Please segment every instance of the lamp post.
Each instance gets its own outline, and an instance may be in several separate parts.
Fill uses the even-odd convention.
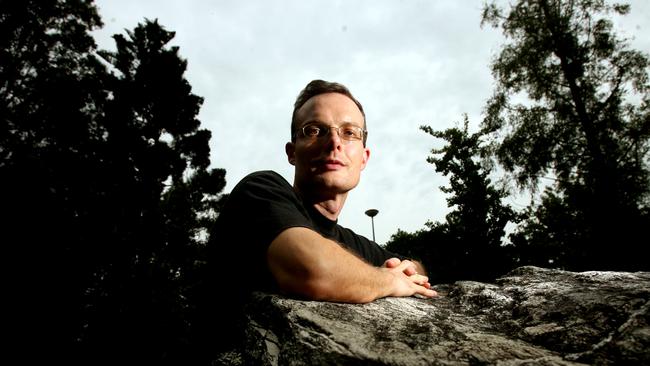
[[[378,210],[376,209],[370,209],[366,211],[365,210],[365,214],[371,217],[373,241],[377,241],[375,239],[374,220],[374,215],[375,217],[378,213]]]

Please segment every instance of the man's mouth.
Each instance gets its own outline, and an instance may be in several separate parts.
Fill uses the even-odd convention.
[[[316,165],[326,170],[338,170],[346,166],[345,165],[342,161],[341,161],[337,159],[320,159],[316,161]]]

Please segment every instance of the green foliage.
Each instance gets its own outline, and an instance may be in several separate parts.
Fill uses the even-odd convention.
[[[539,247],[530,253],[547,253],[568,269],[639,269],[648,267],[641,254],[647,246],[643,229],[650,221],[648,210],[650,187],[648,166],[650,129],[648,69],[650,65],[647,55],[629,48],[626,42],[617,38],[608,15],[612,13],[625,14],[631,9],[627,5],[607,5],[604,1],[521,0],[514,3],[507,13],[493,3],[484,8],[483,22],[502,29],[509,40],[491,66],[497,82],[496,91],[488,103],[483,128],[492,134],[494,155],[521,187],[537,190],[540,177],[550,176],[556,181],[544,194],[539,205],[530,209],[527,222],[518,234],[517,245],[528,248]],[[528,263],[540,258],[527,258]],[[614,243],[619,247],[615,251],[611,247]]]
[[[490,179],[491,167],[487,160],[481,160],[483,150],[481,146],[482,133],[469,134],[467,117],[465,117],[463,129],[453,128],[442,131],[434,131],[430,126],[424,126],[420,129],[437,138],[443,139],[448,143],[443,148],[431,150],[433,155],[427,158],[428,162],[434,165],[437,172],[450,177],[450,187],[439,187],[444,192],[451,195],[447,198],[448,206],[453,209],[446,217],[446,223],[428,223],[429,230],[423,230],[410,234],[400,231],[391,238],[388,247],[396,251],[421,258],[431,272],[430,276],[433,281],[446,282],[461,279],[492,280],[509,269],[509,260],[502,245],[502,240],[506,224],[517,219],[515,212],[501,201],[508,193],[503,189],[495,188]]]
[[[190,363],[189,332],[192,305],[189,297],[196,282],[203,256],[204,236],[218,211],[226,173],[221,169],[209,169],[209,131],[201,129],[197,116],[203,99],[191,93],[191,87],[184,77],[187,63],[178,56],[178,48],[167,46],[174,36],[155,21],[145,21],[125,36],[115,35],[116,52],[97,51],[89,31],[102,25],[95,6],[85,1],[46,0],[3,3],[0,26],[3,33],[0,63],[0,110],[3,125],[0,129],[0,195],[6,228],[3,240],[6,258],[15,258],[16,268],[9,268],[17,280],[9,296],[18,301],[16,339],[30,339],[35,349],[46,343],[56,349],[47,359],[87,363],[172,363],[181,359]]]

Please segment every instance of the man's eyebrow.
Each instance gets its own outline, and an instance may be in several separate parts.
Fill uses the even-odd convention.
[[[316,119],[312,119],[304,122],[300,125],[301,127],[310,124],[317,124],[328,125],[329,127],[329,124],[320,120]],[[361,128],[363,129],[363,126],[359,125],[357,122],[353,121],[344,121],[338,126],[349,126],[349,125]]]
[[[320,124],[325,125],[327,124],[319,120],[313,119],[312,120],[308,120],[303,122],[298,125],[298,128],[301,128],[308,125],[313,124]]]

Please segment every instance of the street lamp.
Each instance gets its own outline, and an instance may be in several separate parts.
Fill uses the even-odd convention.
[[[366,211],[365,210],[365,214],[371,217],[373,241],[377,241],[375,240],[374,221],[374,215],[375,217],[378,213],[378,210],[376,209],[370,209]]]

